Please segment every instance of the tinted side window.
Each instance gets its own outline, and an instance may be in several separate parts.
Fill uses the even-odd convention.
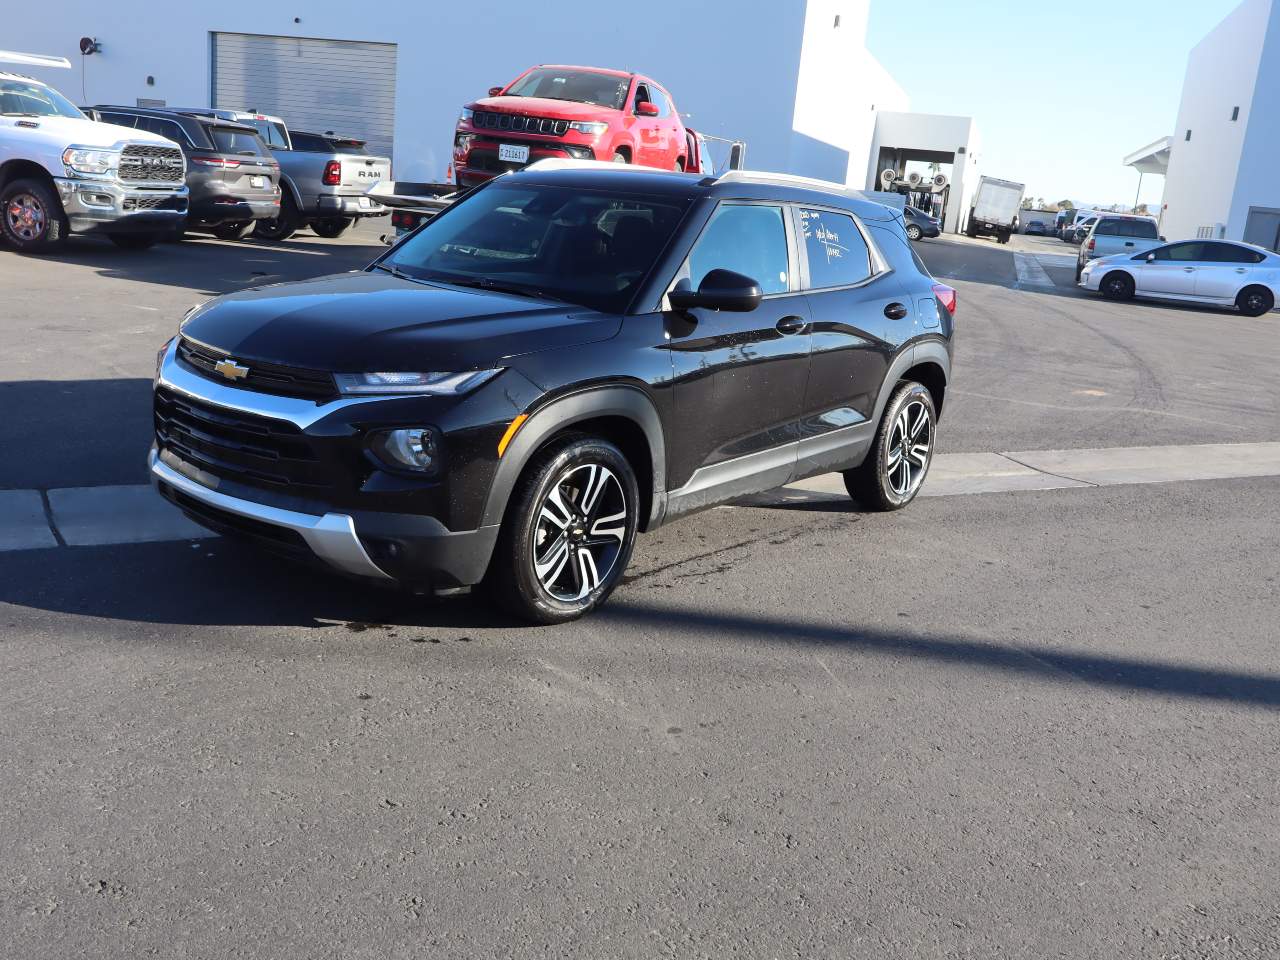
[[[265,156],[269,154],[265,144],[256,132],[226,127],[211,127],[209,132],[217,150],[223,153],[252,156]]]
[[[855,284],[868,279],[871,274],[869,249],[852,217],[830,211],[801,209],[800,214],[803,241],[807,255],[810,289],[817,289]]]
[[[783,293],[789,289],[789,263],[786,234],[782,209],[776,206],[725,204],[719,207],[696,243],[689,257],[690,281],[693,288],[697,289],[708,272],[715,269],[727,269],[755,279],[765,294]]]
[[[672,112],[672,108],[669,99],[660,89],[655,86],[651,86],[648,88],[652,102],[659,108],[659,116],[664,118],[670,116]]]
[[[1130,220],[1123,223],[1122,236],[1144,239],[1158,239],[1158,230],[1156,224],[1145,220]]]
[[[137,118],[131,115],[109,112],[99,112],[101,122],[133,128]]]
[[[1255,264],[1261,262],[1264,257],[1258,252],[1231,244],[1219,243],[1207,243],[1206,259],[1216,262],[1226,263]]]
[[[178,143],[185,143],[186,139],[181,127],[173,121],[155,117],[138,117],[137,127],[170,139]]]
[[[1190,262],[1203,260],[1204,244],[1199,242],[1188,242],[1171,245],[1156,251],[1156,259],[1163,261]]]
[[[293,132],[291,136],[294,150],[305,152],[313,152],[322,151],[326,148],[323,138],[309,133]]]

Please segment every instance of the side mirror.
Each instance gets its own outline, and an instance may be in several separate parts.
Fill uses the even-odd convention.
[[[1156,257],[1154,253],[1150,253],[1144,258],[1148,263],[1156,261]]]
[[[637,116],[650,117],[657,117],[660,111],[657,105],[651,102],[643,102],[636,104],[635,111]]]
[[[503,91],[504,87],[500,86],[489,87],[488,94],[489,97],[495,97],[501,95]]]
[[[759,306],[763,298],[763,293],[757,281],[741,274],[723,269],[716,269],[709,272],[703,279],[697,291],[689,289],[687,281],[683,281],[667,295],[673,308],[680,310],[699,308],[741,312],[751,312]]]
[[[1163,236],[1160,236],[1159,239],[1162,242],[1167,242],[1167,238]]]

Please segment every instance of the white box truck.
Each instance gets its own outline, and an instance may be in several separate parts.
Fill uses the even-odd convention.
[[[1025,189],[1024,184],[983,176],[979,181],[968,216],[965,232],[971,238],[982,236],[995,236],[1000,244],[1007,244],[1017,225],[1017,220]]]

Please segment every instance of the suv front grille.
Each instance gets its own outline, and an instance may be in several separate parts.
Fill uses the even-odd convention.
[[[248,368],[249,372],[240,380],[229,380],[217,372],[216,365],[232,358],[183,337],[178,344],[177,357],[198,374],[222,384],[269,394],[321,401],[333,398],[338,394],[332,376],[326,371],[292,367],[255,361],[235,361]]]
[[[479,129],[529,133],[556,136],[563,136],[568,130],[570,121],[566,120],[480,111],[475,111],[472,117],[472,125]]]
[[[155,392],[154,419],[157,440],[161,448],[169,450],[180,458],[215,476],[252,485],[303,493],[328,486],[323,465],[309,440],[295,424],[218,406],[160,387]]]
[[[182,183],[184,178],[185,165],[181,151],[177,148],[154,145],[130,144],[124,147],[119,164],[119,178],[123,181],[153,183],[157,182],[172,183]]]

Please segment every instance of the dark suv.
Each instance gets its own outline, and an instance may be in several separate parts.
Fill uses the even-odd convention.
[[[187,159],[187,181],[191,194],[186,230],[212,233],[222,239],[235,240],[245,236],[258,220],[278,217],[280,208],[280,167],[255,128],[209,116],[200,116],[177,111],[121,106],[97,106],[89,109],[102,122],[151,131],[178,143]]]
[[[902,214],[834,185],[767,174],[730,173],[718,179],[590,162],[546,161],[478,187],[390,249],[363,272],[237,292],[194,309],[158,357],[151,473],[161,493],[201,524],[363,578],[442,595],[482,583],[519,616],[545,624],[571,619],[602,603],[623,576],[637,534],[706,507],[822,473],[842,470],[849,494],[872,510],[897,510],[915,498],[928,470],[950,371],[955,291],[933,280],[906,241]]]

